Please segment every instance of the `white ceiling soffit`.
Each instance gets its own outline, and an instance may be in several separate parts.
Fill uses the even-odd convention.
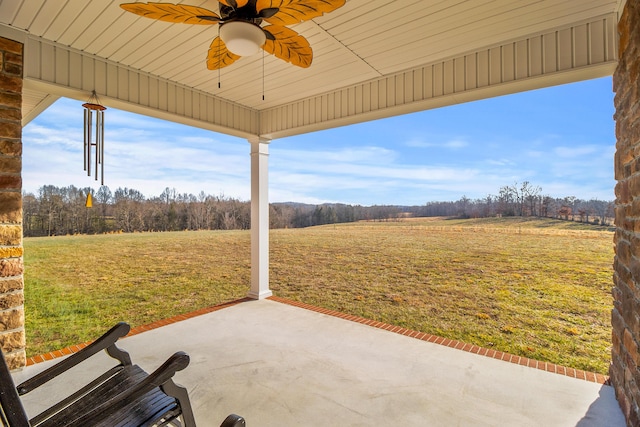
[[[23,111],[24,112],[22,120],[23,126],[27,124],[54,103],[60,97],[58,96],[52,95],[45,92],[24,88],[22,93]],[[27,109],[23,107],[27,105]]]
[[[276,138],[394,115],[611,74],[616,66],[617,34],[616,25],[624,0],[349,0],[339,10],[291,27],[308,39],[315,53],[311,68],[303,69],[261,53],[241,59],[219,72],[207,70],[205,62],[209,45],[217,33],[217,26],[174,24],[147,19],[121,10],[118,0],[0,0],[0,35],[25,43],[23,115],[26,123],[60,95],[85,101],[94,89],[105,105],[247,138],[255,136]],[[217,0],[191,0],[177,2],[218,10]]]

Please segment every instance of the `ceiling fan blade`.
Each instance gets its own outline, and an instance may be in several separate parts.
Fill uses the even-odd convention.
[[[301,35],[295,31],[283,26],[270,25],[262,28],[265,32],[269,33],[272,37],[267,36],[265,43],[262,48],[267,52],[283,60],[292,64],[303,68],[307,68],[311,65],[313,57],[313,53],[308,41]]]
[[[169,3],[163,3],[152,2],[148,3],[124,3],[119,6],[125,10],[147,18],[155,19],[167,22],[206,25],[211,25],[216,24],[220,21],[220,17],[216,13],[204,8],[186,5],[180,5]]]
[[[220,3],[233,8],[233,9],[237,9],[243,7],[247,4],[249,0],[219,0],[219,4]]]
[[[240,56],[234,54],[227,49],[225,44],[220,37],[216,37],[212,42],[208,51],[207,60],[207,68],[210,70],[216,70],[230,65],[240,58]]]
[[[321,16],[325,13],[331,12],[344,5],[346,0],[256,0],[256,10],[259,16],[261,10],[277,8],[279,10],[272,16],[268,17],[264,17],[265,22],[275,25],[290,25],[309,20]]]

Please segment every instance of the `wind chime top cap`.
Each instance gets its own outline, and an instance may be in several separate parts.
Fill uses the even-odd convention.
[[[107,108],[100,104],[99,100],[95,91],[94,89],[91,96],[86,103],[82,104],[83,107],[92,110],[101,110],[99,111],[107,110],[105,109]]]
[[[102,110],[100,111],[106,110],[106,107],[103,106],[99,104],[91,103],[85,103],[81,105],[84,106],[82,107],[92,110]]]

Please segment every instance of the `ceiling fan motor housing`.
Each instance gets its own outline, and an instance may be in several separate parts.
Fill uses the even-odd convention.
[[[220,27],[220,37],[225,44],[228,50],[237,55],[242,56],[249,56],[257,53],[264,44],[266,40],[266,36],[263,30],[258,25],[244,21],[237,20],[224,23]]]

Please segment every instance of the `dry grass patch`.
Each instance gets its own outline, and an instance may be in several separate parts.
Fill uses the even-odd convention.
[[[503,219],[482,221],[413,220],[400,222],[343,224],[303,229],[271,230],[271,288],[279,296],[404,327],[536,359],[606,374],[609,362],[612,258],[612,232],[571,230],[572,223]],[[125,320],[136,326],[242,297],[248,292],[250,277],[250,239],[248,231],[216,231],[43,238],[25,239],[25,287],[28,354],[33,355],[86,341],[116,321]]]
[[[25,300],[27,343],[27,354],[35,355],[83,342],[98,336],[117,321],[127,321],[134,327],[246,296],[250,279],[250,239],[247,231],[204,231],[86,236],[72,236],[25,239]]]
[[[476,222],[417,221],[345,224],[297,230],[273,230],[272,235],[272,288],[277,295],[336,310],[523,356],[605,374],[608,370],[610,347],[611,276],[613,255],[612,233],[605,231],[579,231],[533,228],[515,220],[505,219],[483,228]]]

